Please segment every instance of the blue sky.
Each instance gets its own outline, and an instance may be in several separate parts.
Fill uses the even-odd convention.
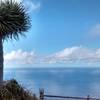
[[[5,66],[22,66],[23,63],[24,65],[25,66],[31,66],[33,67],[37,65],[38,66],[75,66],[73,65],[77,66],[79,65],[84,66],[99,66],[100,64],[100,43],[99,45],[100,39],[100,0],[27,0],[23,0],[23,3],[28,10],[32,21],[31,20],[32,25],[31,29],[27,32],[25,33],[27,37],[20,37],[19,41],[10,41],[4,42],[5,60]],[[19,57],[21,54],[23,58]],[[16,0],[19,2],[22,0]],[[20,60],[20,62],[18,58],[22,58]],[[25,58],[26,56],[26,59],[22,59]]]

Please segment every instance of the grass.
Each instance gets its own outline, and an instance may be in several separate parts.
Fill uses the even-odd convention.
[[[29,91],[25,89],[20,85],[18,83],[16,80],[13,79],[9,81],[5,81],[3,84],[3,85],[0,86],[0,100],[38,100],[38,99],[35,94],[33,94]]]

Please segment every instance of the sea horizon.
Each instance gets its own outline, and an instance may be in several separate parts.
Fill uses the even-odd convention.
[[[72,68],[73,70],[73,68],[78,69],[76,68],[80,69],[87,68],[93,69],[97,68],[100,69],[100,66],[84,66],[78,67],[80,66],[72,66],[74,67],[70,66],[65,67],[64,65],[64,67],[62,66],[58,67],[56,66],[54,67],[4,67],[4,70],[9,69],[68,69]]]

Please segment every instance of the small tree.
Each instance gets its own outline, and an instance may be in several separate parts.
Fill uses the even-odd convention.
[[[20,35],[24,35],[23,31],[24,32],[25,32],[29,29],[31,25],[30,23],[30,19],[23,5],[21,4],[23,3],[19,3],[13,0],[14,1],[10,0],[4,0],[6,1],[1,1],[0,4],[0,83],[4,82],[3,81],[3,66],[4,68],[3,64],[4,60],[3,59],[3,41],[9,39],[16,39],[16,40],[18,39]]]

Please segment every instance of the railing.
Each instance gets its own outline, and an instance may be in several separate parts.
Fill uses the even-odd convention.
[[[45,96],[46,98],[50,98],[50,100],[53,98],[53,100],[57,99],[57,98],[62,100],[63,99],[71,99],[76,100],[74,99],[79,100],[79,99],[82,100],[100,100],[100,99],[95,98],[91,98],[89,95],[86,97],[77,97],[71,96],[73,97],[69,96],[62,96],[50,95],[44,94],[44,90],[42,89],[40,89],[40,100],[45,100]]]

